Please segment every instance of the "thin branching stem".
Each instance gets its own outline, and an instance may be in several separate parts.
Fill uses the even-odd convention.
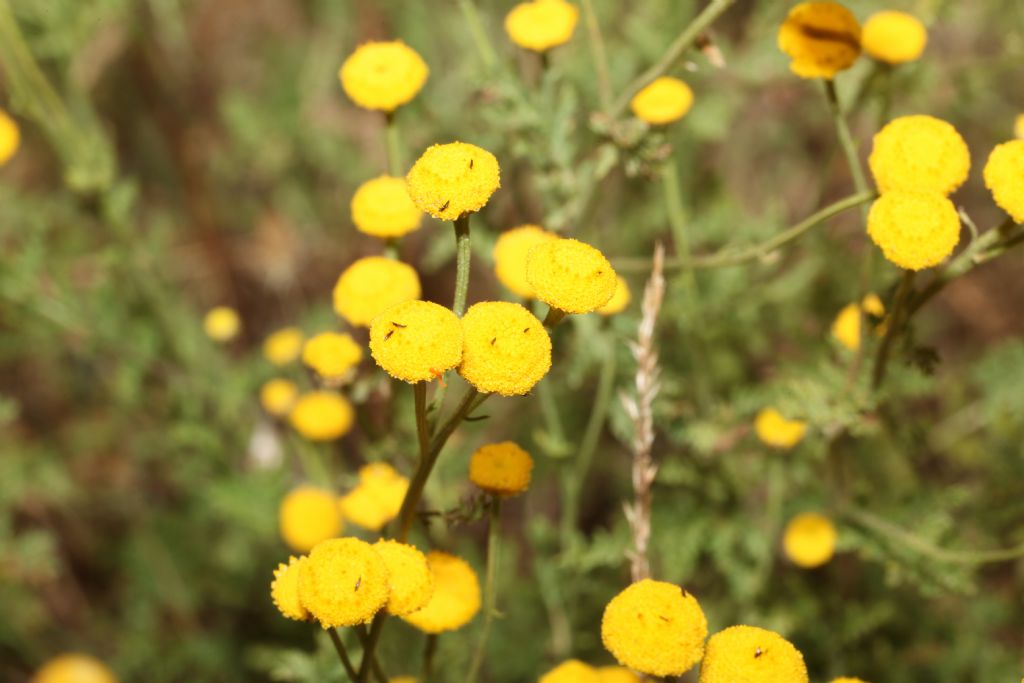
[[[328,628],[327,632],[332,642],[342,664],[350,680],[354,683],[358,680],[358,675],[346,650],[335,628]]]
[[[607,55],[602,34],[595,10],[593,0],[582,0],[583,11],[588,34],[590,51],[597,78],[598,92],[602,111],[608,112],[612,105],[612,92]]]
[[[484,620],[480,635],[465,682],[466,683],[475,683],[479,674],[485,656],[487,644],[494,620],[498,613],[497,608],[497,575],[499,559],[501,535],[500,522],[501,498],[493,495],[489,503],[488,527],[484,597]]]
[[[894,340],[900,333],[908,318],[909,303],[912,299],[914,275],[914,271],[907,270],[904,273],[894,299],[883,339],[876,353],[872,375],[872,390],[878,390],[884,380]]]

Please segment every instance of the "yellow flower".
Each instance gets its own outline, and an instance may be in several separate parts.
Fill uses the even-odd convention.
[[[312,486],[304,485],[295,488],[284,497],[279,508],[279,527],[281,535],[286,544],[294,550],[302,553],[307,552],[320,542],[338,535],[343,527],[341,516],[333,496],[327,492]]]
[[[481,393],[497,393],[504,396],[524,395],[547,374],[551,365],[551,340],[542,323],[520,304],[508,302],[482,302],[471,306],[462,319],[464,343],[459,374]]]
[[[432,634],[456,630],[468,623],[479,611],[481,603],[480,588],[477,575],[470,565],[460,558],[440,551],[432,551],[426,555],[434,580],[434,593],[425,607],[401,618],[408,623],[424,632]]]
[[[312,441],[328,441],[343,437],[351,428],[354,417],[353,409],[348,400],[336,393],[328,391],[313,391],[301,396],[289,415],[290,424],[305,438]]]
[[[283,616],[291,620],[305,621],[310,619],[310,615],[307,609],[300,603],[298,588],[299,567],[306,561],[305,557],[298,558],[291,556],[287,564],[279,564],[278,568],[274,570],[274,578],[271,584],[271,594],[272,600]]]
[[[389,465],[382,463],[374,463],[360,468],[360,483],[339,500],[339,505],[344,518],[362,528],[377,532],[386,524],[396,517],[400,510],[409,486],[408,479],[400,475]]]
[[[203,323],[204,330],[208,337],[218,342],[227,342],[235,338],[241,329],[241,320],[236,310],[226,306],[218,306],[208,311],[204,318]]]
[[[560,239],[536,245],[529,253],[527,263],[527,280],[534,287],[537,298],[553,307],[569,313],[585,313],[593,311],[607,304],[614,294],[617,284],[617,276],[611,265],[600,251],[591,246],[573,239]]]
[[[400,41],[367,42],[359,47],[344,62],[339,72],[340,81],[347,95],[358,105],[367,109],[390,112],[411,100],[423,87],[429,72],[427,65],[417,52]]]
[[[637,671],[659,677],[678,676],[689,670],[703,657],[707,628],[706,618],[697,600],[683,588],[666,582],[644,579],[629,586],[612,599],[605,608],[601,626],[602,643],[619,663]]]
[[[351,213],[353,222],[358,230],[366,234],[382,238],[397,238],[416,230],[420,227],[422,212],[413,204],[404,178],[383,175],[364,183],[357,189],[351,201]]]
[[[600,683],[600,679],[595,669],[589,665],[576,659],[568,659],[550,670],[539,678],[539,683]]]
[[[997,145],[989,156],[984,171],[985,184],[991,192],[997,205],[1007,212],[1016,223],[1020,224],[1024,223],[1024,140],[1015,140]]]
[[[652,125],[665,125],[679,120],[687,114],[693,103],[694,96],[692,91],[686,83],[679,79],[671,77],[664,76],[658,78],[638,92],[631,100],[630,107],[636,117]]]
[[[959,241],[960,221],[953,203],[942,195],[932,192],[901,192],[887,192],[872,204],[868,217],[867,232],[871,239],[882,251],[886,259],[902,268],[916,271],[940,264],[951,254]]]
[[[860,41],[861,29],[854,15],[841,4],[833,2],[802,2],[792,8],[780,28],[778,35],[778,48],[791,58],[790,69],[797,76],[807,79],[819,78],[832,79],[839,72],[852,66],[859,56],[861,48]]]
[[[596,668],[599,683],[642,683],[641,677],[632,671],[624,667],[618,666],[605,666]]]
[[[410,197],[419,209],[439,219],[452,221],[464,214],[478,211],[486,204],[491,196],[500,186],[500,171],[497,159],[489,152],[477,146],[460,142],[436,144],[428,148],[415,163],[406,178]]]
[[[538,52],[544,52],[554,47],[567,43],[571,39],[578,20],[579,11],[576,6],[563,0],[535,0],[517,4],[505,17],[505,29],[512,42],[520,47]]]
[[[388,613],[398,616],[410,614],[426,605],[433,593],[433,578],[425,556],[415,547],[392,540],[379,540],[373,546],[383,560],[388,570],[389,578],[390,594],[386,607]]]
[[[333,304],[337,314],[354,326],[367,326],[383,311],[402,302],[418,299],[422,292],[417,272],[409,265],[389,258],[373,256],[359,259],[349,266],[341,275],[333,291]]]
[[[528,253],[534,246],[543,242],[557,239],[557,235],[535,225],[523,225],[502,233],[496,241],[493,252],[496,276],[503,285],[516,295],[526,299],[534,299],[534,290],[526,278],[526,266]]]
[[[1020,139],[1024,139],[1024,113],[1018,115],[1015,119],[1014,128],[1014,134],[1016,138]]]
[[[913,115],[896,118],[874,136],[873,148],[868,160],[871,172],[880,191],[884,193],[896,190],[937,192],[948,196],[966,181],[970,167],[970,156],[968,148],[962,137],[951,124],[928,115]]]
[[[629,304],[631,300],[631,294],[628,284],[625,279],[620,276],[616,276],[616,286],[615,291],[611,299],[603,306],[595,311],[602,316],[610,316],[622,312]]]
[[[343,381],[351,377],[363,356],[363,351],[361,346],[355,342],[351,335],[347,333],[324,332],[313,337],[305,343],[302,355],[303,363],[324,379],[336,383]]]
[[[20,145],[20,130],[16,123],[4,110],[0,109],[0,166],[4,166],[17,151]]]
[[[303,606],[326,628],[357,625],[368,622],[387,603],[389,595],[389,578],[386,563],[370,544],[355,538],[328,539],[316,546],[299,568],[299,596]]]
[[[712,636],[707,643],[707,652],[701,668],[700,683],[733,683],[738,680],[747,683],[808,683],[808,675],[802,654],[789,642],[776,633],[761,628],[740,625],[730,627]]]
[[[754,425],[755,431],[759,439],[765,444],[774,448],[783,449],[790,449],[800,442],[805,436],[807,429],[807,424],[799,420],[791,420],[786,418],[774,408],[768,407],[761,410],[755,418]]]
[[[814,568],[826,564],[834,555],[837,538],[837,530],[830,519],[817,513],[803,513],[795,517],[787,524],[783,538],[783,549],[788,558],[795,564],[803,568]]]
[[[260,401],[263,408],[268,414],[277,417],[282,417],[290,412],[298,396],[298,388],[295,383],[287,379],[277,378],[268,381],[262,385],[260,392]]]
[[[853,677],[840,677],[832,680],[830,683],[867,683],[859,678]]]
[[[856,303],[851,303],[842,308],[835,318],[831,328],[831,334],[838,342],[851,351],[855,351],[860,347],[861,335],[860,331],[861,309],[867,315],[877,318],[884,316],[885,311],[884,306],[876,294],[868,294],[864,298],[859,308]]]
[[[524,492],[529,485],[534,461],[527,452],[512,441],[483,445],[471,457],[469,467],[469,477],[472,482],[485,491],[499,496],[512,496]]]
[[[864,24],[861,42],[864,52],[877,60],[891,64],[899,64],[917,60],[924,51],[927,41],[927,32],[921,21],[912,15],[898,11],[889,10],[875,13]]]
[[[53,658],[44,664],[33,676],[30,683],[116,683],[117,679],[111,671],[99,660],[89,655],[74,653],[66,653]]]
[[[283,366],[295,360],[301,352],[304,339],[304,333],[297,327],[287,327],[274,332],[265,339],[263,346],[263,354],[268,361],[277,366]]]
[[[409,301],[388,309],[374,320],[370,328],[370,351],[377,364],[394,378],[410,383],[432,380],[460,363],[463,352],[463,333],[461,321],[451,310],[432,302],[420,301]]]

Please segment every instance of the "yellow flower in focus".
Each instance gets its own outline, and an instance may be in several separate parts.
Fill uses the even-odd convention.
[[[678,676],[692,668],[704,656],[704,642],[707,636],[707,624],[705,616],[697,600],[680,586],[660,581],[644,579],[629,586],[612,599],[605,608],[601,626],[602,643],[619,663],[636,671],[659,677]]]
[[[341,516],[334,498],[331,494],[316,487],[303,485],[295,488],[286,495],[279,506],[279,527],[281,535],[286,544],[294,550],[301,553],[307,552],[320,542],[337,536],[341,531],[343,526]]]
[[[868,160],[871,172],[880,191],[884,193],[897,190],[936,192],[948,196],[966,181],[970,167],[970,155],[967,145],[954,127],[947,122],[927,115],[912,115],[897,118],[888,123],[874,137],[872,150]]]
[[[328,539],[316,546],[299,568],[299,594],[302,605],[326,628],[356,625],[369,622],[387,602],[389,595],[389,577],[385,562],[370,544],[355,538]]]
[[[354,411],[348,400],[336,393],[328,391],[313,391],[302,395],[289,414],[289,420],[294,429],[303,437],[312,441],[328,441],[343,437],[351,428],[354,417]]]
[[[373,546],[383,560],[388,570],[390,593],[386,608],[389,614],[398,616],[405,615],[420,609],[426,605],[433,593],[433,578],[425,556],[415,547],[392,540],[379,540]]]
[[[783,538],[783,548],[786,555],[793,563],[802,568],[816,568],[828,562],[834,555],[837,538],[837,530],[830,519],[817,513],[803,513],[795,517],[787,524]]]
[[[885,312],[885,308],[878,296],[874,294],[868,294],[864,298],[859,308],[856,303],[851,303],[842,308],[836,317],[831,327],[831,334],[838,342],[851,351],[857,351],[860,345],[861,338],[860,325],[862,309],[865,316],[872,316],[876,318],[882,318]]]
[[[426,555],[434,581],[434,594],[424,608],[400,618],[425,633],[434,634],[456,630],[468,623],[480,609],[481,599],[479,582],[475,571],[462,559],[440,551],[432,551]]]
[[[438,377],[446,371],[458,365],[463,356],[463,333],[461,321],[451,310],[435,303],[423,301],[409,301],[388,309],[372,322],[370,329],[370,351],[376,363],[391,376],[409,383],[428,381]]]
[[[269,415],[276,417],[282,417],[288,414],[294,405],[299,392],[298,388],[294,382],[281,378],[277,378],[268,381],[262,385],[260,392],[260,404]]]
[[[342,272],[333,291],[333,303],[336,313],[352,325],[366,327],[383,311],[402,302],[418,299],[421,294],[420,280],[416,272],[410,265],[389,258],[373,256],[359,259]]]
[[[501,233],[496,242],[493,251],[496,276],[503,285],[516,295],[526,299],[534,299],[534,291],[526,277],[526,266],[528,253],[536,244],[557,239],[557,235],[535,225],[523,225]]]
[[[504,396],[514,396],[526,394],[549,371],[551,364],[551,340],[542,323],[521,305],[508,302],[482,302],[471,306],[462,319],[464,342],[459,374],[481,393],[497,393]]]
[[[658,78],[638,92],[631,100],[630,107],[636,117],[652,125],[665,125],[679,120],[685,116],[692,106],[694,98],[693,92],[685,82],[676,78],[665,76]]]
[[[802,78],[809,79],[817,78],[832,79],[840,71],[850,68],[858,58],[861,48],[861,28],[853,14],[844,6],[835,2],[802,2],[792,8],[780,28],[777,41],[779,49],[791,58],[790,68],[793,73]]]
[[[864,52],[877,60],[891,64],[900,64],[916,60],[921,56],[927,43],[927,32],[922,22],[912,15],[904,12],[888,10],[873,14],[864,24],[861,41]]]
[[[389,465],[382,463],[374,463],[360,468],[360,480],[358,485],[339,500],[340,509],[345,519],[365,529],[378,531],[398,515],[409,485],[408,479],[400,475]]]
[[[1016,223],[1024,225],[1024,140],[1015,140],[997,145],[990,155],[984,169],[985,186],[990,190],[997,205],[1009,214]]]
[[[601,252],[593,247],[577,240],[564,238],[536,245],[529,253],[527,263],[527,280],[534,288],[538,299],[557,309],[570,313],[585,313],[593,311],[607,304],[615,293],[617,282],[617,276],[611,265]]]
[[[229,342],[237,336],[241,328],[241,320],[236,310],[226,306],[218,306],[208,311],[204,318],[203,323],[204,330],[208,337],[218,342]]]
[[[357,189],[351,201],[351,214],[353,222],[358,230],[366,234],[382,238],[398,238],[420,228],[422,212],[413,204],[404,178],[383,175],[364,183]]]
[[[534,0],[517,4],[505,17],[505,29],[512,42],[520,47],[537,52],[544,52],[554,47],[567,43],[571,39],[578,20],[579,11],[576,6],[563,0]]]
[[[641,677],[634,672],[624,667],[618,666],[605,666],[596,668],[599,683],[642,683]]]
[[[298,586],[299,566],[306,561],[306,557],[298,558],[293,556],[289,558],[288,564],[279,564],[278,568],[274,570],[274,578],[271,584],[271,594],[272,600],[283,616],[291,620],[305,621],[311,619],[308,611],[299,601]]]
[[[346,333],[325,332],[314,336],[305,343],[302,354],[303,363],[314,371],[322,378],[329,381],[340,382],[350,378],[363,357],[362,347],[356,343],[350,334]]]
[[[1024,140],[1024,113],[1018,115],[1015,119],[1014,130],[1014,134],[1016,138]]]
[[[699,683],[734,683],[739,680],[745,683],[808,683],[808,675],[802,654],[789,642],[776,633],[761,628],[740,625],[730,627],[714,635],[708,640],[705,659],[702,664]]]
[[[297,327],[287,327],[274,332],[265,339],[263,346],[264,357],[271,363],[277,366],[283,366],[295,360],[301,352],[304,339],[304,333]]]
[[[349,98],[359,106],[368,109],[389,112],[408,102],[420,91],[427,79],[429,72],[427,65],[419,54],[401,41],[369,42],[359,46],[344,62],[339,72],[341,84]]]
[[[620,276],[616,276],[616,286],[615,291],[611,299],[603,306],[595,311],[602,316],[610,316],[622,312],[629,304],[631,300],[631,294],[628,284],[625,279]]]
[[[787,419],[776,408],[768,407],[761,410],[755,418],[754,424],[755,432],[760,440],[765,444],[774,448],[783,449],[790,449],[800,442],[805,436],[807,429],[807,425],[804,421]]]
[[[558,665],[541,676],[538,683],[600,683],[600,679],[595,669],[584,662],[574,659],[569,659]]]
[[[89,655],[74,653],[66,653],[53,658],[44,664],[33,676],[30,683],[117,683],[117,679],[111,671],[99,660]]]
[[[0,166],[5,165],[13,156],[17,151],[20,145],[20,130],[16,123],[4,110],[0,109]]]
[[[406,178],[411,199],[418,208],[441,220],[452,221],[467,213],[476,212],[486,204],[491,196],[500,186],[500,171],[497,159],[489,152],[477,146],[461,142],[436,144],[428,148],[415,163]]]
[[[514,442],[507,441],[483,446],[472,454],[469,465],[469,478],[478,487],[492,494],[503,496],[512,496],[524,492],[529,486],[533,464],[531,456]]]
[[[871,239],[882,251],[886,259],[902,268],[916,271],[940,264],[951,254],[959,241],[960,229],[960,218],[952,202],[942,195],[932,192],[887,192],[872,204],[868,217],[867,232]]]

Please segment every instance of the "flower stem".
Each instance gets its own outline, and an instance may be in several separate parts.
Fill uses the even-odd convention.
[[[358,675],[335,628],[328,628],[327,632],[337,652],[343,666],[350,680],[354,683],[358,680]]]
[[[377,683],[388,683],[388,680],[383,671],[378,659],[374,653],[369,658],[370,663],[374,676],[377,680]],[[358,625],[355,630],[364,648],[364,662],[367,658],[366,651],[367,647],[370,641],[370,636],[365,625]]]
[[[435,654],[437,650],[438,638],[437,634],[428,634],[426,638],[423,659],[422,670],[421,675],[422,683],[429,683],[433,674]]]
[[[385,131],[389,174],[394,177],[400,177],[404,175],[402,169],[403,165],[399,137],[398,125],[396,119],[395,112],[387,112]]]
[[[565,317],[568,314],[564,311],[554,307],[550,307],[543,321],[543,325],[551,330],[560,323]]]
[[[470,248],[470,237],[469,214],[465,213],[458,217],[454,222],[456,242],[456,264],[457,268],[453,310],[457,316],[461,317],[465,311],[469,280],[471,255]]]
[[[497,62],[497,57],[487,35],[474,2],[474,0],[459,0],[459,5],[476,48],[488,72],[493,69]]]
[[[900,332],[909,316],[905,315],[910,311],[908,305],[912,298],[915,272],[907,269],[904,273],[898,289],[896,293],[885,334],[876,354],[872,376],[872,389],[877,391],[883,382],[891,353],[892,344],[895,338]]]
[[[475,682],[481,668],[494,618],[498,614],[496,605],[497,583],[496,579],[499,560],[500,544],[500,519],[501,497],[493,496],[490,501],[488,523],[488,539],[486,561],[485,587],[484,591],[485,607],[484,621],[480,635],[465,682],[470,683]]]
[[[606,50],[594,7],[593,0],[582,0],[582,4],[589,38],[589,45],[597,78],[598,92],[602,111],[608,112],[612,105],[612,92]]]

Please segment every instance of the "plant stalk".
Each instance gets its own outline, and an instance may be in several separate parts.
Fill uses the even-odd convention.
[[[484,590],[485,610],[484,621],[479,640],[476,647],[465,683],[475,683],[482,665],[494,618],[497,614],[496,598],[497,594],[497,574],[499,559],[501,534],[500,521],[501,497],[494,496],[490,499],[488,522],[488,539],[487,544],[485,586]]]

